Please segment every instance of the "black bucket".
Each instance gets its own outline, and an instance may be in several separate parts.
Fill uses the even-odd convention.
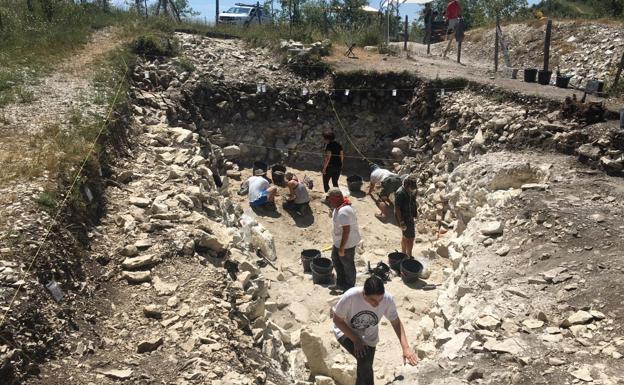
[[[389,267],[398,273],[400,272],[400,269],[401,263],[404,259],[408,258],[407,254],[400,252],[396,251],[389,254],[388,255],[388,263]]]
[[[313,259],[320,258],[321,256],[321,252],[320,250],[312,249],[306,249],[301,252],[301,262],[303,266],[304,273],[309,273],[311,272],[310,263]]]
[[[568,88],[569,83],[572,77],[573,76],[556,76],[556,87],[561,88]]]
[[[414,259],[405,259],[401,261],[400,268],[402,280],[406,283],[413,283],[417,281],[424,267],[421,263]]]
[[[354,175],[347,177],[348,189],[352,192],[358,192],[360,191],[363,184],[363,180],[361,176],[357,175]]]
[[[274,165],[271,169],[271,178],[273,179],[273,183],[276,185],[280,186],[284,186],[285,182],[285,179],[286,167],[282,165],[276,164],[278,165]]]
[[[551,78],[552,74],[552,71],[539,70],[538,73],[538,83],[541,85],[549,85],[550,83]]]
[[[524,69],[524,81],[530,83],[535,83],[536,81],[538,70],[534,68],[528,68]]]
[[[312,279],[315,284],[327,284],[331,283],[333,276],[333,263],[330,259],[322,257],[312,259],[310,265],[312,273]]]
[[[260,169],[264,171],[265,172],[267,172],[268,168],[268,165],[265,163],[261,161],[255,161],[253,164],[253,173],[255,176],[256,170]]]

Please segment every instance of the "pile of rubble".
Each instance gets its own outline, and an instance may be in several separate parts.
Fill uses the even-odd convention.
[[[587,80],[596,79],[608,82],[621,58],[624,48],[624,34],[621,28],[615,25],[598,23],[581,23],[566,21],[555,21],[553,25],[550,58],[550,65],[554,75],[558,67],[562,74],[572,76],[571,85],[585,87]],[[503,33],[510,52],[511,65],[515,68],[541,68],[543,64],[543,51],[545,23],[532,23],[530,24],[510,24],[502,26]],[[493,28],[487,30],[479,29],[468,32],[462,48],[462,54],[481,60],[487,59],[490,66],[494,59],[494,48],[495,32]]]
[[[425,360],[417,370],[405,372],[405,380],[453,383],[448,377],[439,374],[439,366],[450,368],[451,377],[488,384],[509,383],[517,384],[574,381],[615,384],[621,379],[624,332],[616,319],[622,318],[622,308],[609,306],[621,300],[603,292],[608,286],[621,286],[620,276],[624,266],[618,259],[620,242],[610,240],[622,208],[616,197],[604,194],[594,195],[583,187],[597,183],[588,176],[570,169],[571,159],[560,156],[529,154],[488,153],[461,165],[450,174],[449,183],[444,191],[457,197],[451,207],[458,218],[463,218],[468,207],[472,217],[465,228],[459,228],[432,248],[429,254],[451,259],[452,267],[446,272],[449,276],[432,311],[420,321],[418,353]],[[533,164],[537,183],[526,183],[527,160]],[[579,195],[570,207],[571,194]],[[606,214],[605,204],[611,213]]]
[[[451,209],[453,198],[446,190],[450,175],[456,167],[477,155],[496,150],[507,149],[511,150],[535,148],[577,154],[580,160],[613,174],[621,175],[624,168],[623,147],[618,139],[623,133],[615,123],[599,123],[588,126],[577,120],[566,119],[556,110],[552,111],[545,106],[528,107],[517,102],[497,102],[471,91],[462,91],[442,98],[431,125],[420,127],[415,134],[394,140],[392,154],[399,163],[399,172],[416,172],[421,176],[422,184],[420,188],[427,198],[420,203],[425,217],[447,228],[453,227],[457,219]],[[423,93],[418,93],[410,108],[410,114],[418,120],[423,106],[432,103],[421,103]],[[522,183],[531,183],[531,172]],[[522,179],[517,176],[516,183]]]

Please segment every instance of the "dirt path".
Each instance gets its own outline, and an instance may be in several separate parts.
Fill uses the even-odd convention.
[[[104,105],[93,102],[97,91],[92,84],[97,71],[97,61],[122,43],[117,37],[117,31],[112,28],[106,28],[94,33],[91,40],[80,50],[59,65],[58,70],[34,84],[27,86],[27,92],[32,95],[33,100],[13,103],[0,109],[0,205],[3,209],[3,219],[13,218],[13,222],[31,210],[28,206],[30,200],[24,201],[19,198],[27,196],[35,196],[41,193],[49,182],[47,171],[48,161],[53,162],[56,156],[41,144],[38,135],[54,126],[62,129],[79,115],[85,116],[91,114],[104,115]]]
[[[280,271],[265,269],[264,274],[271,280],[270,299],[279,310],[272,314],[272,322],[296,335],[301,328],[307,328],[331,344],[335,351],[343,351],[335,341],[331,331],[330,308],[339,298],[339,294],[330,290],[325,286],[313,284],[310,274],[303,274],[300,258],[301,251],[308,248],[323,249],[331,245],[331,225],[330,208],[322,203],[323,197],[321,175],[317,171],[295,171],[298,176],[309,175],[314,181],[315,190],[311,192],[313,220],[295,219],[281,208],[282,197],[278,199],[279,217],[258,216],[257,220],[271,232],[274,237]],[[400,231],[394,224],[380,222],[374,215],[378,211],[370,197],[352,197],[352,202],[357,214],[363,241],[356,254],[357,285],[361,285],[368,276],[366,266],[369,261],[373,267],[379,261],[387,262],[387,254],[400,248]],[[412,286],[406,286],[398,276],[393,276],[386,288],[394,297],[412,345],[415,346],[415,330],[422,315],[427,314],[438,294],[434,288],[445,280],[443,270],[447,265],[448,260],[434,260],[430,264],[431,277]],[[377,350],[375,364],[377,379],[383,383],[393,380],[402,363],[401,351],[391,326],[384,319],[380,327],[380,343]],[[414,255],[420,259],[424,259],[421,253],[430,243],[426,241],[415,244]],[[354,359],[346,354],[339,354],[336,360],[355,363]],[[249,207],[246,198],[233,194],[244,209]],[[244,170],[242,181],[250,175],[250,170]],[[284,196],[288,191],[282,187],[279,196]],[[331,251],[323,251],[323,257],[330,257]],[[233,184],[232,189],[239,189],[240,182]],[[340,186],[346,188],[344,178]],[[428,239],[426,234],[417,237]]]

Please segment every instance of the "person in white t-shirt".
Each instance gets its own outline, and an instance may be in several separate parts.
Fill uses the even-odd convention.
[[[378,277],[373,275],[365,281],[364,287],[354,287],[345,292],[333,309],[333,331],[339,343],[351,354],[357,359],[357,370],[356,385],[374,385],[374,378],[373,363],[375,351],[379,338],[378,325],[382,316],[389,320],[399,340],[402,351],[404,363],[416,365],[419,360],[407,342],[407,337],[402,323],[399,318],[396,306],[392,296],[385,292],[383,281]]]
[[[349,200],[343,196],[342,191],[338,188],[332,188],[328,193],[329,205],[334,209],[332,214],[333,226],[333,244],[331,257],[333,262],[336,273],[336,286],[342,290],[346,290],[354,286],[356,281],[355,256],[355,248],[361,240],[356,213]]]
[[[374,215],[379,219],[383,221],[387,220],[387,210],[390,204],[389,196],[393,194],[401,187],[402,183],[400,176],[386,169],[384,169],[375,164],[371,164],[370,167],[371,173],[370,177],[368,194],[372,197],[377,185],[381,186],[381,189],[379,193],[379,200],[377,203],[378,208],[380,209],[380,213]]]
[[[264,206],[268,203],[274,203],[275,197],[277,193],[277,189],[275,186],[271,186],[268,180],[264,176],[266,175],[266,171],[259,169],[255,171],[254,176],[250,177],[243,185],[247,185],[248,189],[248,197],[251,207],[259,207]]]

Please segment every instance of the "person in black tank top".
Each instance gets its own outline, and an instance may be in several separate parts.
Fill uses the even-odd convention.
[[[338,187],[338,182],[342,169],[344,157],[343,147],[339,143],[335,141],[335,135],[332,131],[323,133],[323,137],[326,142],[322,170],[324,191],[328,192],[330,188],[329,183],[330,179],[331,179],[333,187]]]

